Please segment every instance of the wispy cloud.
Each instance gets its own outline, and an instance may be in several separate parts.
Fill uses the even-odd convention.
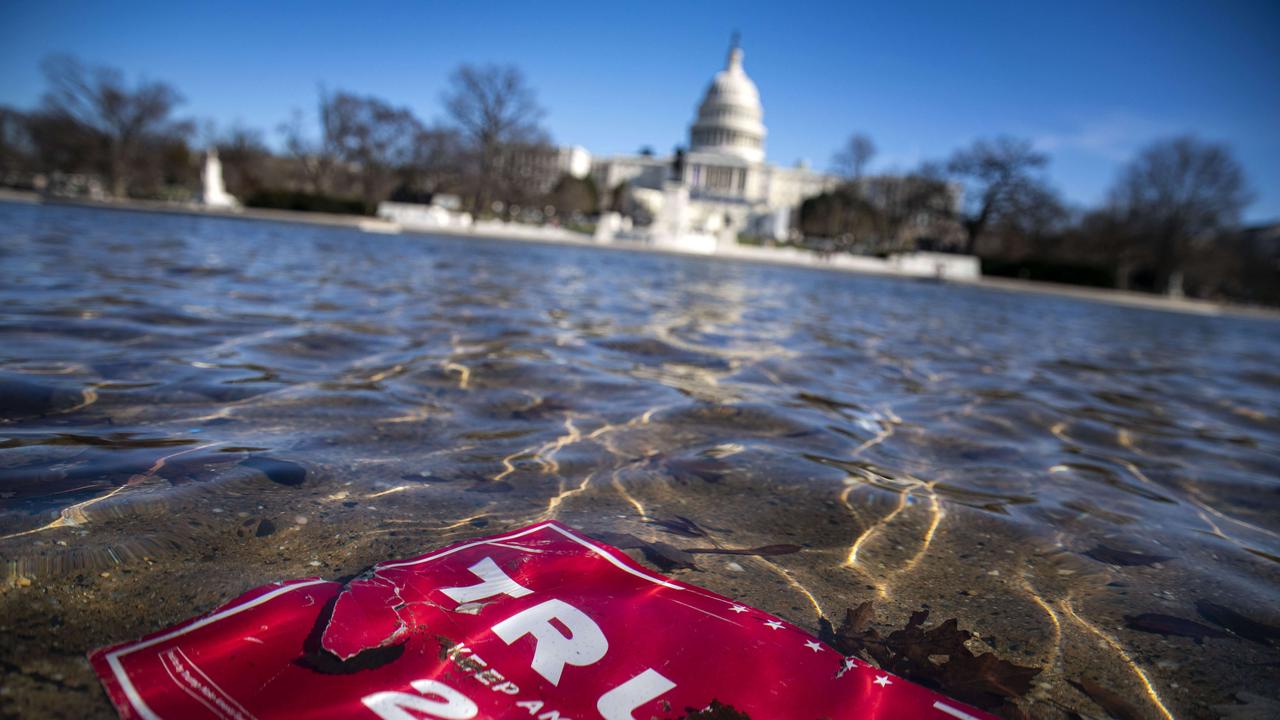
[[[1113,161],[1126,161],[1141,147],[1159,137],[1175,133],[1178,129],[1167,123],[1127,114],[1114,114],[1087,120],[1065,131],[1033,134],[1033,143],[1037,149],[1049,153],[1068,151],[1082,152]]]

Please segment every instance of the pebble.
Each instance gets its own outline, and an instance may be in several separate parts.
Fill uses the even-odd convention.
[[[313,560],[309,562],[309,565],[313,567],[318,567],[322,565],[321,561],[317,560]]]
[[[298,515],[294,517],[294,522],[299,525],[304,525],[308,523],[308,518],[304,515]]]
[[[16,582],[19,587],[28,587],[32,585],[32,579],[25,577],[19,577]]]
[[[104,571],[100,573],[100,577],[104,578],[108,578],[111,576],[111,572]]]

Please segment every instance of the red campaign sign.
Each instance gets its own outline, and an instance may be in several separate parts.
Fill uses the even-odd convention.
[[[314,578],[274,584],[253,590],[211,613],[139,640],[93,651],[89,658],[122,718],[241,720],[280,718],[368,718],[372,720],[466,720],[472,718],[533,718],[537,720],[675,720],[716,700],[756,719],[937,718],[941,720],[995,719],[990,715],[841,654],[785,621],[711,592],[652,573],[618,551],[553,521],[504,534],[460,543],[414,559],[383,563],[347,585]]]

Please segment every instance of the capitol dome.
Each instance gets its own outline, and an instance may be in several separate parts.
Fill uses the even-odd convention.
[[[730,50],[725,69],[716,74],[706,92],[698,110],[697,117],[690,129],[690,151],[734,156],[749,162],[763,162],[765,129],[762,119],[763,112],[757,88],[742,67],[743,52],[735,41]]]

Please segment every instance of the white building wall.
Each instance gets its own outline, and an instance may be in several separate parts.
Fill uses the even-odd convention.
[[[702,152],[686,154],[684,181],[690,192],[688,219],[693,228],[719,227],[727,220],[732,230],[739,232],[755,228],[771,228],[775,235],[784,224],[776,218],[787,217],[807,198],[834,188],[839,182],[838,178],[802,168],[782,168],[763,163],[754,163],[735,157]],[[643,203],[663,187],[671,172],[671,157],[619,156],[595,159],[590,172],[601,192],[609,192],[622,183],[629,183]],[[716,186],[708,181],[712,172],[735,179],[729,186]]]

